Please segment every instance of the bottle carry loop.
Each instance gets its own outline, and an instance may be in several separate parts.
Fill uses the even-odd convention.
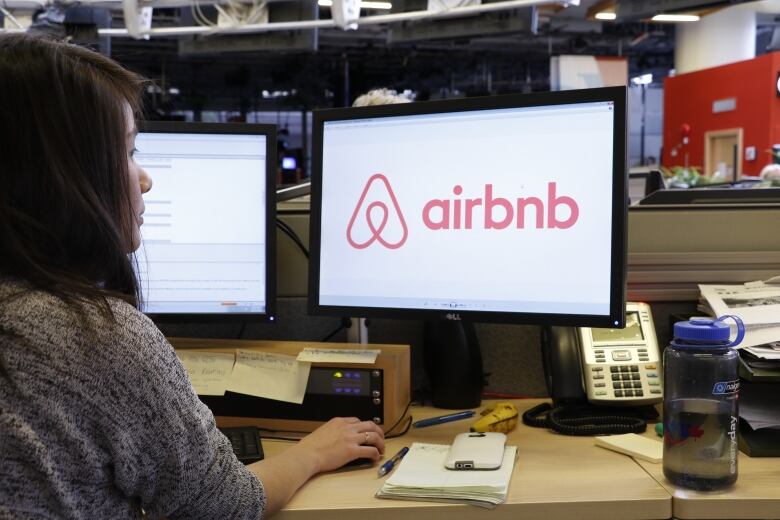
[[[741,343],[745,335],[745,327],[741,317],[734,315],[725,315],[716,319],[700,318],[693,318],[689,320],[688,324],[701,326],[702,328],[706,327],[709,329],[718,327],[714,324],[722,322],[730,318],[736,323],[737,329],[737,333],[734,340],[722,345],[716,345],[721,348],[731,348]],[[697,346],[698,342],[681,341],[675,336],[670,343],[673,347],[687,348]],[[705,344],[702,339],[701,345]]]

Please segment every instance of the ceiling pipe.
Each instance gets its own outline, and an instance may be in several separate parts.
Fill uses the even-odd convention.
[[[450,18],[511,9],[554,3],[566,6],[573,5],[579,5],[579,0],[561,0],[554,2],[547,0],[508,0],[500,2],[455,8],[444,11],[418,11],[361,17],[355,21],[360,25],[371,25],[395,23],[406,21]],[[307,21],[280,22],[261,24],[250,24],[232,27],[215,27],[193,26],[161,28],[153,28],[141,34],[153,37],[170,37],[188,35],[235,34],[255,33],[323,28],[336,28],[334,20],[309,20]],[[98,29],[99,36],[122,37],[132,37],[126,28]]]

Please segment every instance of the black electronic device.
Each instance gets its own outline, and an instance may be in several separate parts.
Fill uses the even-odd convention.
[[[220,427],[219,429],[228,439],[231,443],[234,453],[240,462],[248,464],[264,459],[264,454],[262,444],[258,428],[250,426],[245,427]]]
[[[141,231],[143,242],[139,257],[138,274],[144,296],[142,310],[156,321],[274,321],[275,315],[276,282],[275,273],[275,218],[276,134],[274,125],[171,122],[146,122],[140,126],[136,142],[136,161],[152,176],[153,189],[144,195],[145,213]]]
[[[378,351],[373,361],[368,356],[359,362],[339,362],[339,350],[346,350],[348,355],[354,354],[354,343],[329,343],[243,340],[217,340],[205,338],[180,338],[170,337],[169,340],[178,353],[217,353],[238,355],[240,351],[261,354],[265,353],[288,356],[294,359],[303,354],[321,358],[310,361],[302,402],[288,402],[229,391],[221,395],[198,395],[213,413],[218,426],[256,426],[262,429],[289,432],[310,432],[334,417],[356,417],[365,421],[372,421],[387,433],[400,426],[407,416],[411,399],[410,368],[410,349],[408,345],[374,344],[371,348]]]
[[[200,396],[201,400],[207,405],[216,416],[225,416],[235,418],[255,418],[260,413],[270,421],[285,422],[284,429],[306,431],[302,428],[296,428],[296,422],[306,421],[307,425],[314,421],[325,422],[336,416],[353,416],[380,424],[385,424],[384,381],[384,370],[377,368],[372,369],[356,368],[346,365],[342,367],[331,367],[311,366],[303,402],[299,404],[235,393],[229,391],[223,396]]]
[[[314,111],[310,248],[309,312],[313,314],[426,320],[425,352],[435,407],[458,408],[477,407],[484,384],[474,322],[497,322],[622,328],[625,318],[626,214],[626,88],[609,88],[476,98]]]

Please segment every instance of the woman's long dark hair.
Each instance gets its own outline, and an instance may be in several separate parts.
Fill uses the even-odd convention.
[[[93,303],[108,316],[112,315],[105,296],[117,296],[138,307],[140,299],[139,288],[128,251],[135,218],[131,203],[126,141],[128,104],[134,115],[139,113],[143,80],[104,56],[77,46],[19,34],[0,35],[0,275],[25,280],[35,288],[57,295],[70,304]]]

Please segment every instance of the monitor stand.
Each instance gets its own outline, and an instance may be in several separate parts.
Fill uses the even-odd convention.
[[[432,403],[433,407],[453,409],[475,408],[481,405],[481,396],[484,384],[484,377],[481,352],[473,323],[461,321],[436,321],[424,323],[424,356],[426,372],[432,390]]]
[[[368,323],[366,319],[353,317],[354,318],[350,318],[351,322],[351,326],[347,330],[347,342],[349,343],[368,344]]]

